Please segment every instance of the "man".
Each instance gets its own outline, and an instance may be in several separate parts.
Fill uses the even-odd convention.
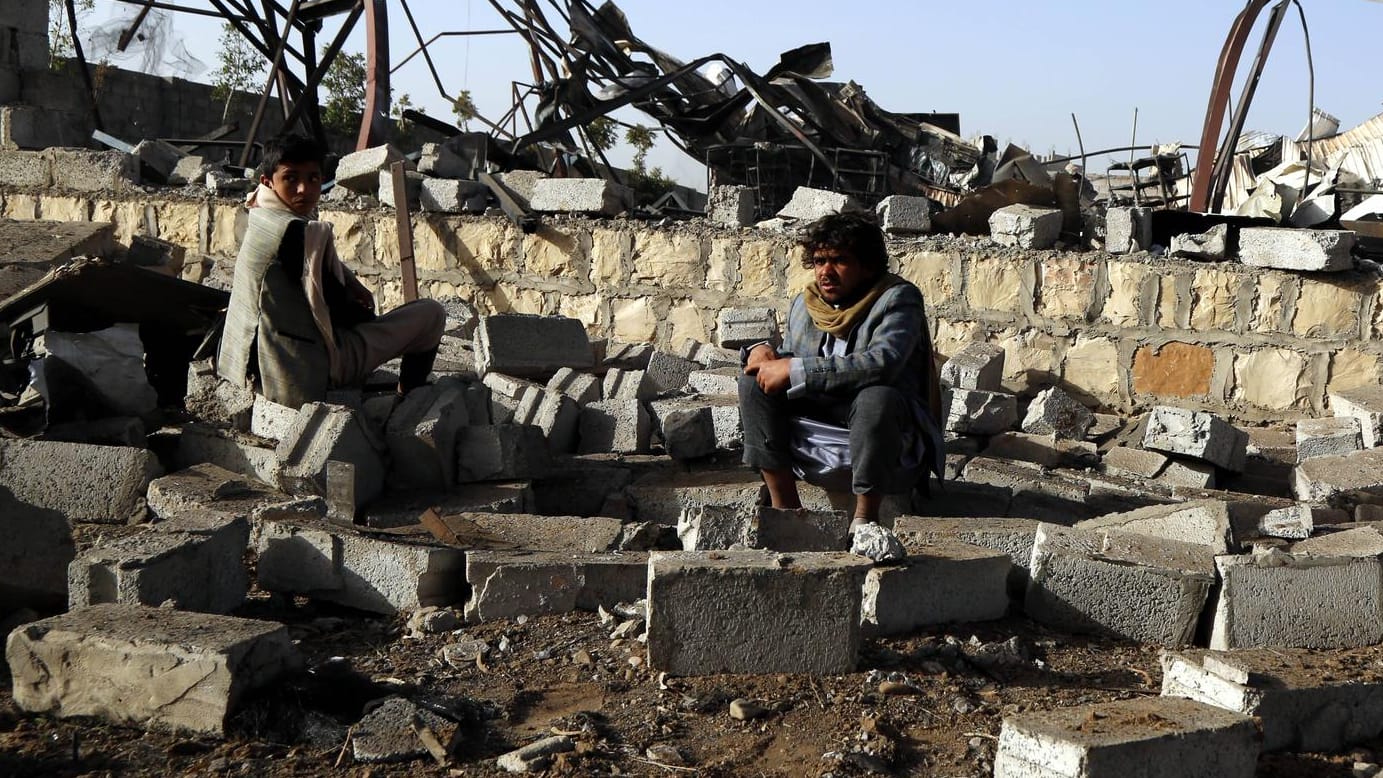
[[[445,324],[445,309],[434,300],[417,300],[376,318],[373,296],[337,257],[330,224],[312,219],[321,194],[325,151],[314,139],[291,134],[266,144],[258,189],[248,198],[249,222],[236,262],[231,296],[217,361],[218,374],[232,382],[251,385],[269,400],[292,407],[323,399],[329,388],[359,386],[377,366],[402,354],[398,391],[402,394],[427,382]]]
[[[909,493],[930,470],[942,474],[944,450],[936,415],[940,397],[921,292],[914,285],[888,272],[887,244],[879,227],[863,215],[841,214],[824,217],[810,226],[803,242],[803,265],[813,271],[815,282],[791,302],[782,351],[765,342],[744,352],[744,374],[738,383],[744,432],[744,462],[760,470],[775,508],[801,508],[796,481],[801,477],[834,490],[847,485],[856,496],[851,529],[877,520],[885,494]]]

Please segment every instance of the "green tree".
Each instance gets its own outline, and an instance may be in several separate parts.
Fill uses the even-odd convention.
[[[632,162],[634,170],[640,173],[645,172],[646,156],[655,143],[655,137],[652,129],[642,124],[635,124],[626,130],[625,141],[636,150]]]
[[[218,66],[213,79],[213,98],[224,102],[222,122],[226,121],[230,114],[231,107],[238,92],[257,91],[262,85],[263,78],[268,65],[259,52],[230,24],[224,24],[222,30],[218,55]]]
[[[584,127],[582,131],[592,148],[599,152],[607,151],[614,146],[616,139],[616,122],[607,116],[602,116],[593,120]]]
[[[61,70],[67,59],[75,55],[65,0],[49,0],[49,24],[48,35],[50,55],[50,67],[55,70]],[[79,28],[84,19],[94,10],[95,0],[76,0],[75,7]]]
[[[655,142],[654,130],[641,124],[637,124],[626,130],[625,141],[636,150],[628,176],[628,183],[634,191],[636,204],[643,205],[651,204],[675,186],[676,182],[664,175],[660,167],[655,167],[650,170],[646,167],[647,156]]]
[[[334,60],[322,80],[322,85],[328,95],[322,110],[322,123],[328,131],[346,137],[354,137],[359,128],[364,108],[366,84],[366,56],[362,53],[350,54],[342,52]]]
[[[459,127],[463,130],[468,130],[469,121],[478,115],[470,90],[461,90],[453,103],[452,110],[457,120]]]

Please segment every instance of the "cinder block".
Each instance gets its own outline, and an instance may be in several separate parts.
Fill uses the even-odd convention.
[[[1294,540],[1303,540],[1310,537],[1315,525],[1313,508],[1309,504],[1301,503],[1284,508],[1274,509],[1263,515],[1259,522],[1258,531],[1261,535]]]
[[[756,512],[752,532],[752,546],[779,552],[815,552],[846,551],[850,548],[849,531],[852,515],[841,510],[779,509],[760,505]]]
[[[672,475],[652,473],[637,480],[626,490],[637,521],[678,525],[685,510],[705,505],[741,508],[751,517],[759,502],[763,483],[756,474],[746,468],[721,471],[697,471]]]
[[[469,549],[501,550],[512,549],[590,554],[613,550],[622,532],[623,524],[619,519],[599,516],[545,515],[511,512],[472,512],[454,513],[449,511],[440,519],[451,527]]]
[[[131,153],[139,167],[141,179],[155,183],[170,183],[174,172],[184,153],[172,145],[157,139],[144,139],[135,145]]]
[[[701,367],[697,362],[661,351],[655,351],[651,356],[645,372],[645,378],[653,394],[657,395],[684,388],[691,373]]]
[[[687,387],[702,395],[720,396],[738,398],[738,381],[743,372],[740,367],[726,367],[710,370],[697,370],[688,375]]]
[[[1143,448],[1199,459],[1230,471],[1243,472],[1248,439],[1247,434],[1212,413],[1157,405],[1149,415],[1142,443]]]
[[[20,188],[29,188],[48,187],[52,185],[53,166],[51,158],[42,151],[0,150],[0,182],[8,186]]]
[[[1009,431],[1000,433],[992,437],[984,451],[985,456],[1033,462],[1049,468],[1066,467],[1080,469],[1099,465],[1099,451],[1094,443],[1082,440],[1061,439],[1050,435],[1036,435]]]
[[[1106,214],[1106,251],[1111,254],[1130,254],[1148,250],[1152,246],[1151,209],[1139,207],[1109,208]]]
[[[1006,553],[959,542],[943,542],[911,549],[905,562],[899,565],[879,566],[870,570],[864,583],[862,617],[866,632],[883,635],[904,634],[922,626],[955,622],[969,623],[1002,618],[1008,610],[1009,600],[1007,590],[1011,562]]]
[[[1152,478],[1158,475],[1166,466],[1169,461],[1167,457],[1157,452],[1125,446],[1116,446],[1107,450],[1104,454],[1102,462],[1103,471],[1107,473],[1145,478]]]
[[[945,393],[944,402],[946,410],[943,427],[947,431],[966,434],[985,435],[997,434],[1011,428],[1018,419],[1017,402],[1015,395],[1002,393],[961,389],[951,389]]]
[[[483,375],[494,371],[524,378],[549,378],[563,367],[581,369],[593,367],[594,357],[584,327],[579,320],[556,316],[542,316],[518,314],[500,314],[482,317],[477,327],[475,345],[477,371]]]
[[[39,611],[55,611],[63,608],[67,600],[67,567],[76,554],[71,522],[60,512],[25,504],[6,491],[0,489],[0,527],[5,539],[0,545],[0,568],[7,572],[0,579],[0,613],[27,608]]]
[[[609,216],[614,216],[626,210],[627,204],[632,201],[632,192],[627,188],[602,179],[556,178],[544,178],[535,182],[529,204],[532,209],[539,212],[559,213],[564,212]]]
[[[930,202],[927,198],[904,195],[893,195],[883,199],[876,208],[880,225],[885,232],[891,234],[917,234],[929,232],[931,228],[930,215]]]
[[[955,354],[944,364],[940,373],[940,380],[943,386],[958,389],[992,392],[1000,391],[1003,377],[1005,352],[1001,347],[981,342],[971,342]]]
[[[186,468],[205,463],[213,464],[230,471],[251,477],[268,484],[278,485],[279,465],[275,449],[233,432],[195,423],[183,425],[177,435],[177,451],[175,460],[178,467]]]
[[[286,627],[275,623],[135,606],[101,605],[26,624],[9,635],[5,657],[12,673],[14,701],[25,711],[61,717],[93,716],[118,724],[223,736],[230,716],[242,698],[302,665]]]
[[[1373,645],[1383,641],[1383,569],[1379,558],[1383,551],[1383,535],[1373,528],[1363,528],[1298,542],[1287,552],[1273,549],[1260,554],[1215,557],[1222,582],[1214,612],[1210,648],[1229,649],[1261,647],[1292,647],[1328,649]]]
[[[1025,249],[1045,249],[1053,247],[1059,237],[1063,220],[1062,212],[1058,209],[1043,208],[1015,203],[996,210],[989,218],[989,226],[992,239],[1001,245]]]
[[[1239,238],[1239,255],[1241,262],[1250,266],[1302,271],[1333,272],[1349,270],[1355,266],[1351,252],[1355,242],[1355,233],[1347,230],[1319,230],[1267,227],[1241,228]]]
[[[522,198],[524,202],[530,202],[533,197],[537,182],[548,177],[544,172],[531,170],[514,170],[494,175],[496,179]]]
[[[794,192],[790,200],[778,213],[778,217],[810,222],[832,214],[861,210],[860,206],[853,198],[846,194],[803,186],[799,186]]]
[[[300,409],[282,405],[269,400],[263,396],[255,394],[254,397],[249,431],[258,437],[277,442],[281,441],[288,436],[297,420]]]
[[[597,360],[601,366],[610,370],[641,371],[645,370],[655,349],[652,343],[623,343],[610,341],[606,344],[605,353]]]
[[[1361,440],[1364,448],[1373,448],[1383,443],[1383,386],[1365,386],[1343,391],[1329,393],[1330,404],[1335,416],[1341,418],[1357,418],[1361,426]]]
[[[1249,717],[1190,700],[1158,696],[1007,716],[1002,723],[994,764],[994,778],[1176,778],[1251,778],[1255,775],[1259,752],[1257,725]]]
[[[1074,526],[1079,529],[1094,531],[1117,530],[1142,535],[1197,544],[1208,547],[1218,554],[1237,552],[1245,540],[1254,535],[1260,519],[1269,509],[1265,506],[1242,504],[1236,505],[1218,500],[1194,500],[1182,503],[1150,506],[1131,511],[1111,514],[1079,522]]]
[[[459,381],[444,379],[435,384],[416,389],[407,395],[390,416],[385,429],[385,436],[390,456],[389,484],[392,489],[437,489],[453,486],[456,482],[456,440],[459,429],[470,422],[463,389]]]
[[[157,459],[148,449],[128,447],[16,439],[0,439],[0,487],[8,489],[19,502],[38,508],[56,511],[72,522],[123,524],[141,520],[145,512],[145,492],[150,480],[161,472]]]
[[[651,399],[659,393],[648,379],[646,371],[642,370],[632,370],[615,368],[608,371],[605,375],[602,387],[602,395],[605,401],[618,400],[623,401]]]
[[[740,367],[739,351],[735,349],[725,348],[691,339],[684,339],[673,353],[673,356],[688,360],[705,369],[713,369],[725,367]]]
[[[418,172],[436,179],[468,179],[472,177],[471,167],[467,160],[455,152],[451,146],[445,143],[424,143],[421,148],[418,163]],[[469,184],[477,184],[473,181],[465,181]]]
[[[650,557],[647,584],[649,665],[676,675],[732,673],[846,673],[854,671],[860,644],[860,604],[864,578],[872,563],[863,557],[842,553],[800,553],[789,556],[757,551],[656,552]]]
[[[62,189],[93,192],[110,190],[117,191],[129,188],[139,181],[138,167],[133,156],[122,152],[66,148],[50,148],[43,152],[51,158],[53,186]]]
[[[712,454],[718,446],[711,402],[705,399],[676,398],[650,403],[651,413],[661,434],[667,454],[678,460],[694,459]]]
[[[1052,435],[1058,438],[1072,440],[1084,440],[1094,422],[1092,412],[1060,388],[1052,387],[1041,392],[1032,400],[1022,425],[1023,431],[1031,434]]]
[[[636,601],[644,596],[648,580],[647,555],[643,553],[597,554],[530,551],[470,551],[467,555],[465,576],[473,594],[465,606],[467,621],[474,622],[565,613],[579,610],[594,611],[600,606],[610,608],[619,603]]]
[[[1303,502],[1349,508],[1356,502],[1370,502],[1364,496],[1383,495],[1383,449],[1372,448],[1341,456],[1319,457],[1306,460],[1293,470],[1292,487],[1296,499]]]
[[[1258,719],[1262,729],[1262,750],[1322,753],[1342,752],[1350,746],[1371,740],[1383,733],[1383,679],[1375,673],[1341,675],[1337,659],[1310,649],[1247,649],[1230,652],[1191,650],[1162,653],[1162,696],[1185,698]]]
[[[558,458],[550,472],[542,478],[533,482],[534,509],[540,513],[556,515],[567,513],[586,516],[608,515],[601,511],[611,497],[622,497],[624,489],[632,480],[632,468],[620,461],[619,455],[581,455],[572,457]]]
[[[600,453],[634,453],[648,450],[652,426],[652,421],[642,402],[636,399],[619,399],[592,403],[581,409],[578,450],[581,454]]]
[[[404,185],[406,205],[410,210],[420,203],[421,194],[423,190],[424,178],[419,172],[406,171],[404,177]],[[387,169],[379,172],[378,179],[377,197],[381,206],[388,208],[396,208],[393,176],[391,171]]]
[[[464,483],[483,481],[522,480],[542,476],[550,466],[550,455],[541,429],[528,425],[487,425],[458,427],[456,440],[457,462],[457,482]]]
[[[1296,441],[1297,461],[1301,462],[1315,457],[1328,456],[1342,456],[1362,449],[1361,420],[1353,416],[1299,420],[1296,426]]]
[[[1203,490],[1216,488],[1216,467],[1210,463],[1184,460],[1172,458],[1164,469],[1156,478],[1156,482],[1176,488],[1198,489]]]
[[[1132,640],[1178,647],[1191,641],[1209,590],[1215,581],[1213,552],[1206,546],[1127,533],[1080,530],[1046,524],[1040,525],[1035,540],[1025,607],[1029,616],[1043,624],[1079,632],[1102,632]]]
[[[557,371],[547,385],[548,391],[561,393],[572,399],[579,407],[602,399],[602,387],[600,378],[592,374],[580,372],[564,367]]]
[[[516,425],[530,425],[538,428],[546,440],[549,451],[556,454],[570,453],[576,449],[578,432],[582,410],[571,398],[561,393],[539,388],[535,391],[525,393],[515,407],[512,422]]]
[[[335,172],[337,185],[356,193],[374,196],[379,193],[380,173],[389,171],[392,164],[399,161],[404,161],[404,154],[391,145],[383,145],[348,154],[340,159]],[[409,170],[413,167],[412,163],[405,163]]]
[[[307,403],[300,409],[298,417],[275,451],[279,464],[278,486],[291,494],[327,494],[327,462],[346,463],[354,467],[354,501],[357,508],[381,494],[386,470],[380,454],[383,445],[359,413],[348,407],[323,403]]]
[[[266,591],[302,595],[370,612],[388,614],[430,606],[444,607],[459,604],[464,597],[464,552],[459,549],[438,547],[362,535],[322,521],[292,521],[264,520],[255,527],[256,570],[260,587]]]
[[[724,505],[710,504],[692,504],[683,509],[677,523],[677,533],[684,550],[695,551],[724,550],[734,546],[749,547],[756,545],[756,535],[757,507],[740,503]]]
[[[894,531],[911,555],[930,545],[958,542],[1002,552],[1008,555],[1011,565],[1008,580],[1008,590],[1011,596],[1022,600],[1027,585],[1034,541],[1040,522],[1032,519],[1014,518],[940,518],[909,516],[901,516],[894,521]]]
[[[1206,261],[1223,261],[1228,256],[1229,224],[1219,224],[1202,233],[1173,236],[1170,242],[1169,251],[1171,255]]]
[[[706,217],[711,223],[729,227],[747,227],[754,224],[756,213],[756,198],[754,189],[748,186],[732,185],[718,185],[709,188],[706,210]]]
[[[772,308],[726,308],[721,310],[718,317],[717,336],[717,345],[723,348],[735,349],[766,341],[775,341],[778,336],[778,326],[776,314]]]

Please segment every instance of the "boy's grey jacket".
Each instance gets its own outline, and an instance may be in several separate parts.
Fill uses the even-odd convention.
[[[847,399],[865,387],[877,385],[893,386],[910,399],[919,432],[927,443],[927,467],[941,477],[944,472],[944,445],[939,425],[940,408],[930,408],[932,402],[939,404],[939,389],[935,387],[933,356],[922,293],[915,285],[903,281],[884,291],[848,336],[848,347],[846,356],[820,356],[826,333],[817,328],[808,311],[803,295],[799,294],[791,304],[780,355],[800,358],[803,364],[807,396]]]

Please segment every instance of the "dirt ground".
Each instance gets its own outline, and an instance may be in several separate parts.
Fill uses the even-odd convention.
[[[100,721],[24,715],[14,704],[6,676],[0,696],[0,776],[199,775],[295,776],[500,775],[496,756],[552,733],[572,735],[578,749],[557,758],[548,775],[856,776],[861,775],[990,776],[996,740],[1004,714],[1158,694],[1160,678],[1156,647],[1050,632],[1024,619],[937,628],[900,638],[865,640],[857,673],[841,676],[722,676],[670,679],[646,667],[644,645],[635,638],[610,638],[624,619],[584,613],[468,626],[439,634],[416,635],[402,619],[382,620],[302,602],[275,607],[261,597],[243,615],[287,622],[307,660],[307,671],[242,704],[226,741],[109,725]],[[445,767],[429,757],[398,764],[357,764],[348,741],[369,702],[392,695],[405,696],[450,721],[436,735],[453,749]],[[1260,776],[1350,776],[1355,758],[1374,761],[1367,747],[1352,755],[1272,755],[1260,760]],[[758,718],[737,721],[729,713],[730,701],[751,699],[767,710]],[[1383,663],[1383,648],[1348,652],[1371,664]]]

